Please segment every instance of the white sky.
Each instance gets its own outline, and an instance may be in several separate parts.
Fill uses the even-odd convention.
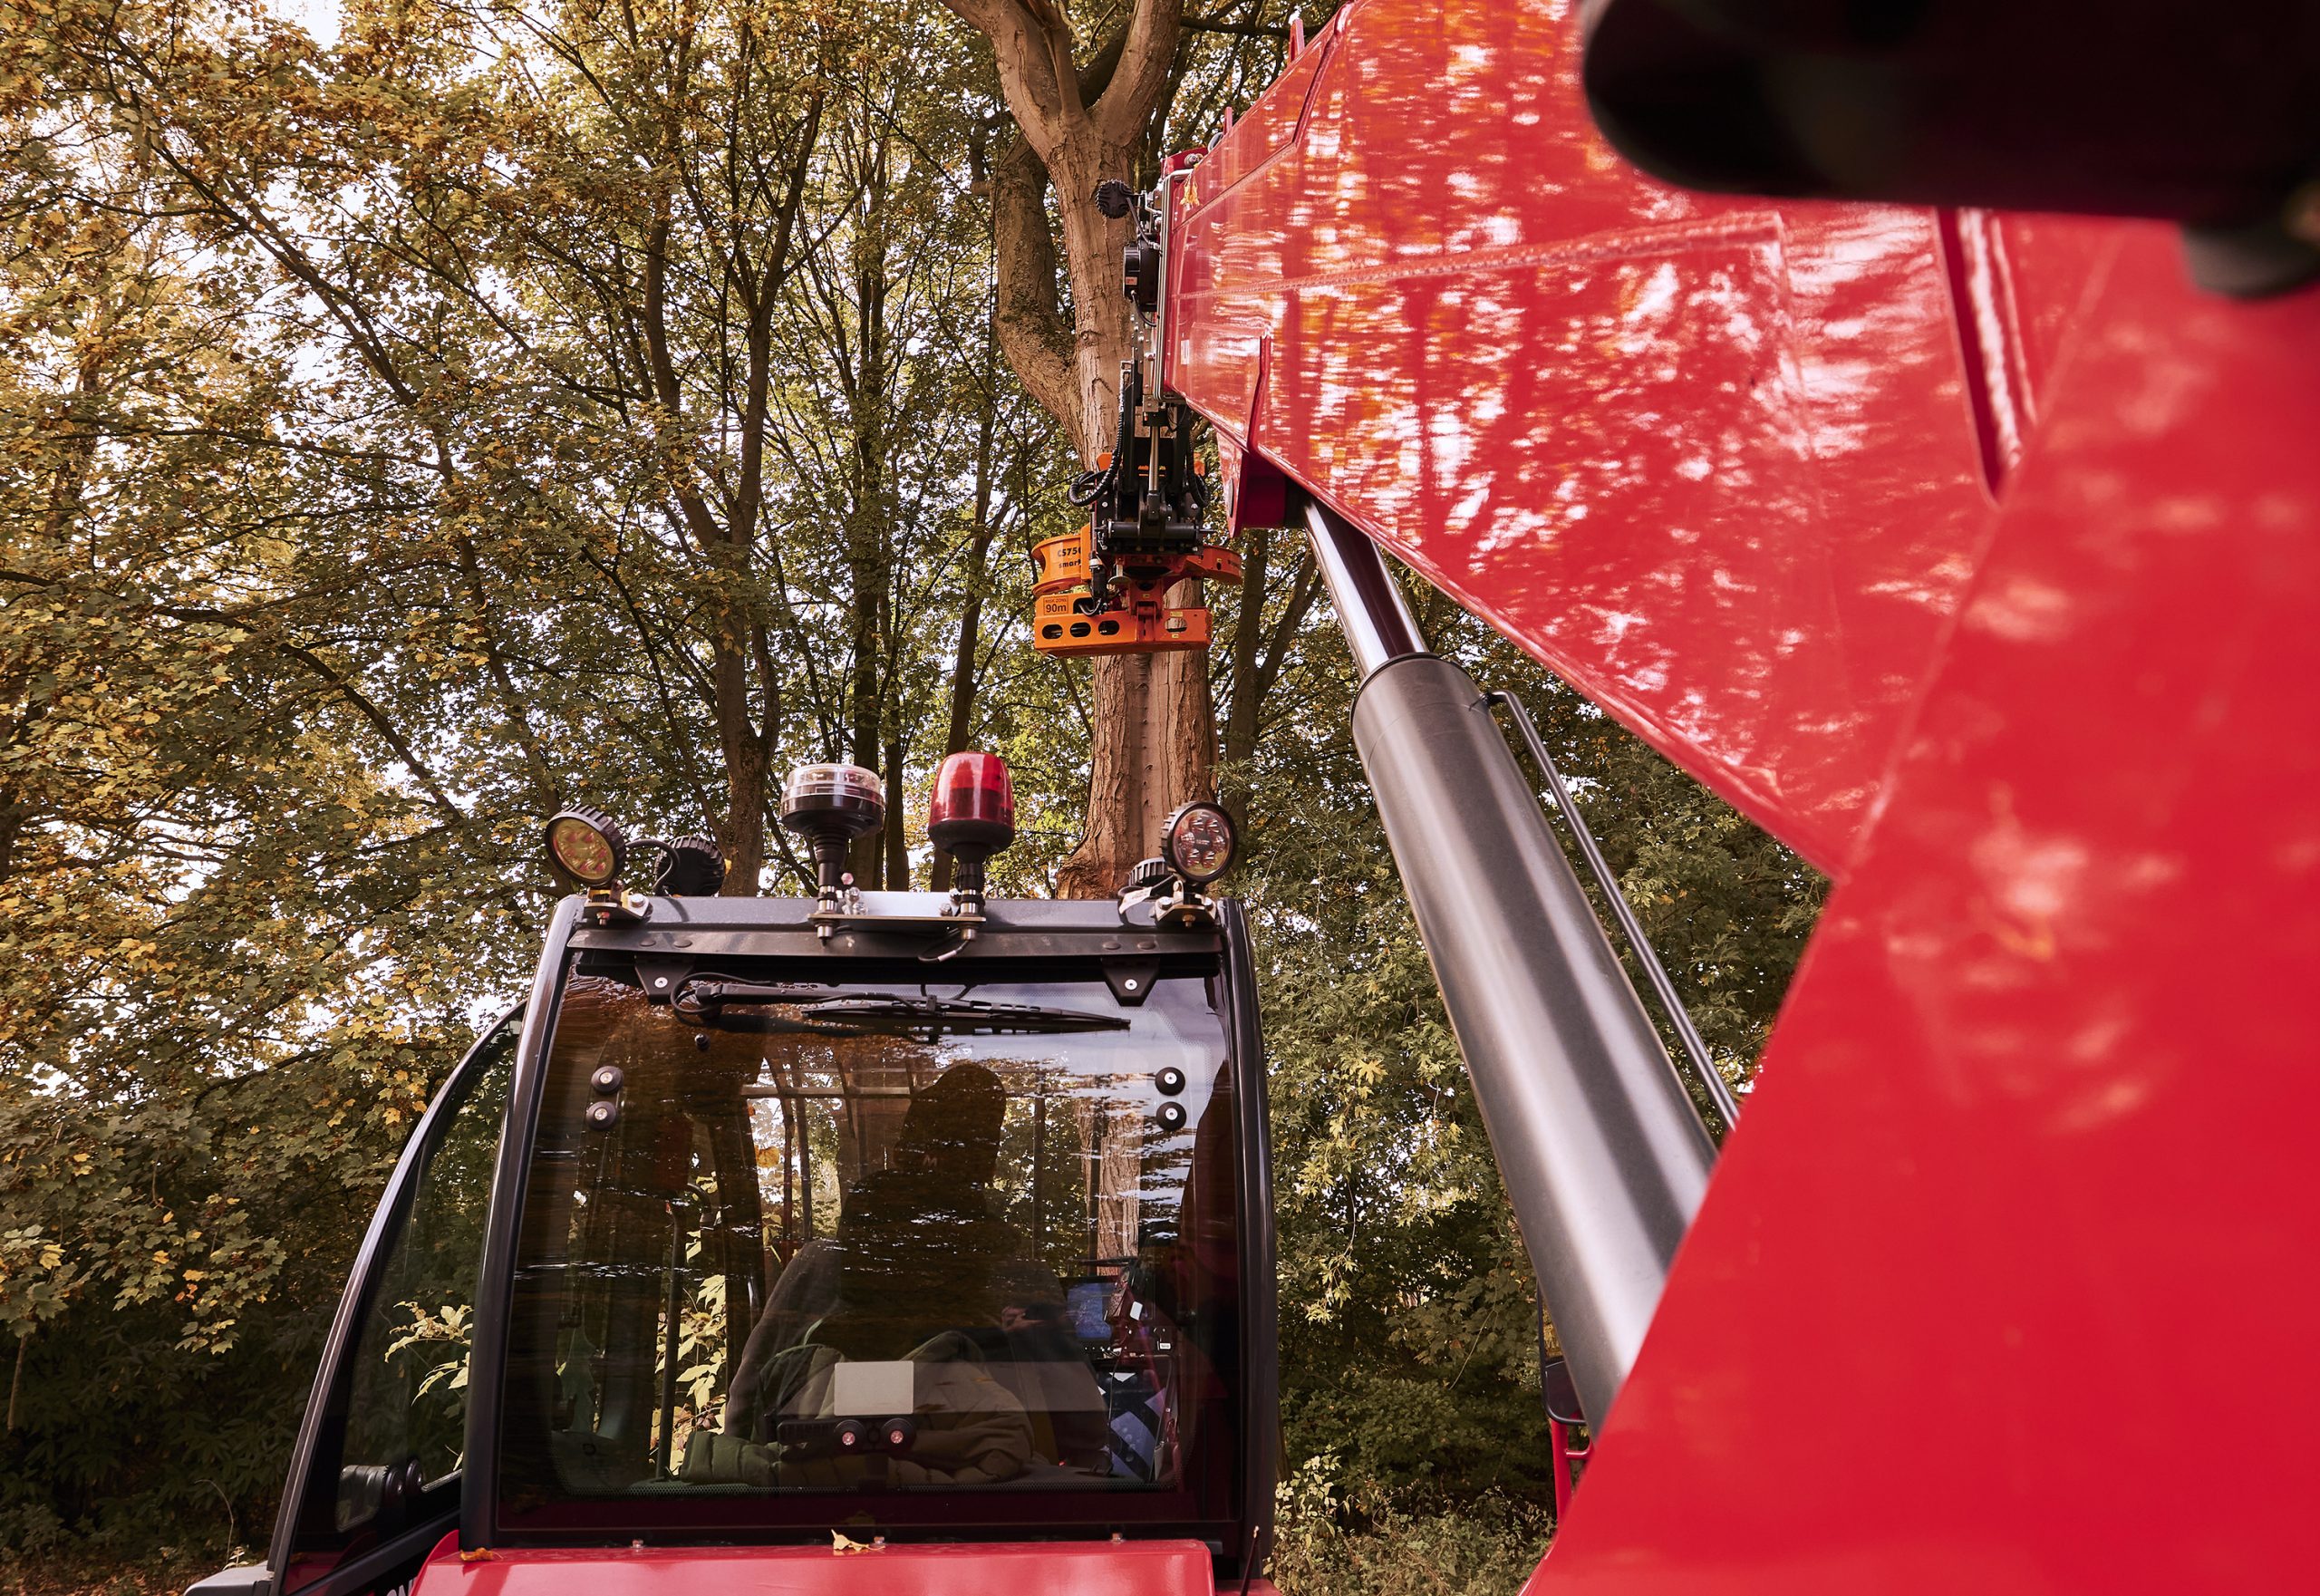
[[[268,7],[276,15],[299,25],[311,36],[324,46],[334,46],[340,35],[342,13],[340,0],[266,0]]]

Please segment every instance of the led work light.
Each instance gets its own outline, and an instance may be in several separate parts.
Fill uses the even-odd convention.
[[[1223,875],[1233,861],[1237,842],[1236,829],[1229,814],[1220,804],[1200,799],[1180,807],[1168,817],[1162,827],[1162,854],[1171,871],[1195,886],[1207,885]]]
[[[626,844],[621,829],[608,814],[585,806],[563,810],[547,821],[544,835],[552,867],[567,881],[592,893],[614,886],[626,859]]]
[[[582,915],[585,922],[598,926],[634,924],[649,915],[650,903],[633,897],[620,881],[628,856],[626,838],[618,824],[605,812],[587,806],[576,806],[554,815],[545,827],[544,839],[550,866],[562,881],[585,892],[588,900]]]

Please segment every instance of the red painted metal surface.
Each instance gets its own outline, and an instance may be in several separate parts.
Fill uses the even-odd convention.
[[[1768,204],[1685,196],[1638,176],[1610,153],[1584,118],[1570,6],[1366,2],[1348,7],[1214,147],[1179,204],[1169,378],[1232,442],[1247,441],[1825,868],[1842,866],[1967,575],[1991,506],[1941,227],[1930,211]],[[2016,364],[1995,367],[2016,421],[2036,376],[2035,336]]]
[[[2320,939],[2320,292],[2251,306],[2196,294],[2169,231],[2151,225],[1699,200],[1626,172],[1589,131],[1571,81],[1577,32],[1568,9],[1362,0],[1325,34],[1298,132],[1178,221],[1193,246],[1174,319],[1174,378],[1215,423],[1375,530],[1411,562],[1842,879],[1789,999],[1747,1116],[1733,1138],[1538,1591],[1991,1592],[2312,1589],[2307,1505],[2320,1494],[2320,1397],[2305,1370],[2320,1341],[2320,1194],[2311,1175],[2320,1061],[2307,1011]]]
[[[880,1546],[843,1552],[826,1546],[643,1547],[627,1551],[584,1548],[495,1552],[463,1562],[453,1536],[437,1548],[415,1581],[411,1596],[690,1596],[701,1591],[750,1592],[752,1596],[1213,1596],[1212,1559],[1205,1546],[1194,1542],[1047,1543]],[[1269,1581],[1253,1581],[1251,1596],[1279,1596]]]
[[[2168,236],[2137,227],[2095,284],[1965,613],[1854,875],[1836,894],[1765,1061],[1765,1080],[1711,1191],[1544,1589],[2130,1591],[2311,1589],[2308,1504],[2320,1491],[2320,1396],[2306,1375],[2320,1332],[2320,1210],[2309,1138],[2320,1100],[2308,999],[2320,953],[2320,295],[2242,307],[2190,293]]]
[[[1572,1442],[1573,1427],[1551,1417],[1549,1421],[1553,1491],[1557,1523],[1564,1522],[1568,1517],[1580,1475],[1591,1454],[1591,1444],[1579,1445]]]

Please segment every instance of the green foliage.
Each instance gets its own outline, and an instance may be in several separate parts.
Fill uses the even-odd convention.
[[[1534,1571],[1552,1532],[1551,1515],[1532,1503],[1494,1491],[1464,1501],[1454,1510],[1412,1509],[1373,1489],[1349,1499],[1327,1483],[1324,1471],[1309,1467],[1284,1484],[1271,1574],[1285,1596],[1513,1596]]]

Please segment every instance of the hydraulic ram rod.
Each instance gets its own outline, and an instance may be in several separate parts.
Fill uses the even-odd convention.
[[[1638,1350],[1671,1262],[1706,1187],[1714,1151],[1651,1024],[1479,690],[1458,666],[1430,653],[1370,539],[1324,507],[1309,503],[1305,516],[1314,551],[1362,677],[1353,718],[1356,740],[1540,1282],[1590,1420],[1601,1424]]]

